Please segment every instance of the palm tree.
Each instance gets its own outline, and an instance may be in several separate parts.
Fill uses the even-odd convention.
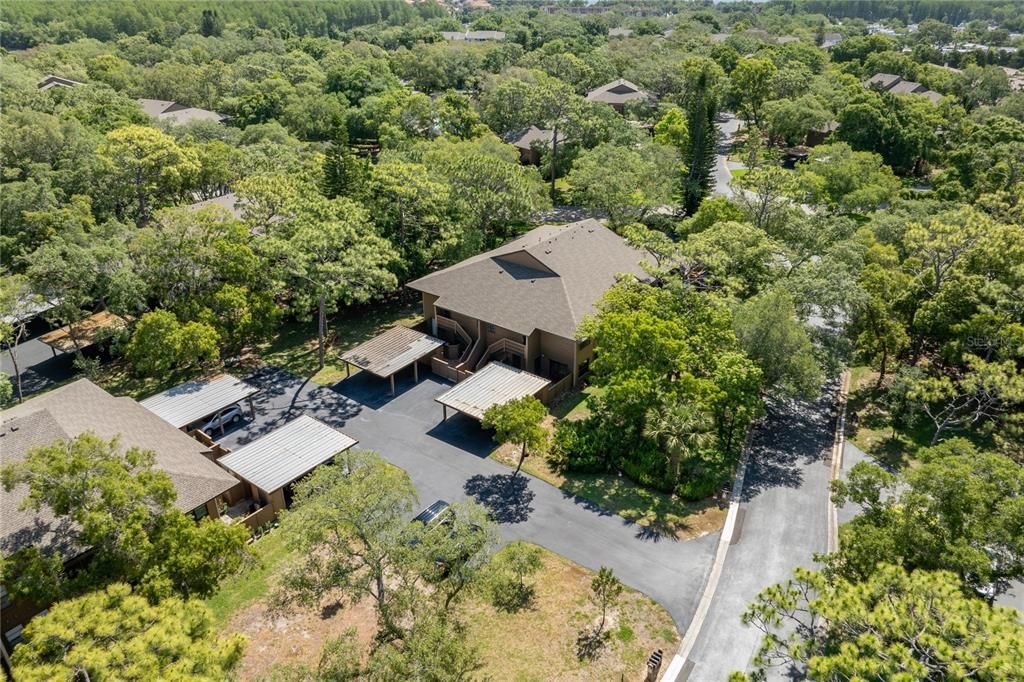
[[[669,455],[669,472],[675,485],[679,482],[681,464],[683,460],[691,458],[713,441],[713,419],[707,411],[693,405],[684,403],[674,403],[649,410],[646,417],[645,435],[658,441]]]

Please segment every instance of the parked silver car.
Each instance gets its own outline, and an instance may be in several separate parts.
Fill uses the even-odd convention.
[[[221,433],[230,425],[237,425],[243,418],[242,409],[237,403],[221,410],[204,423],[197,428],[203,432],[211,436],[217,433]]]

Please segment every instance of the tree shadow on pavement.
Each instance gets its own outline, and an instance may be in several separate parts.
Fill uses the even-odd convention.
[[[818,398],[812,401],[795,400],[775,401],[767,406],[767,418],[755,433],[750,449],[741,501],[749,501],[766,490],[779,487],[797,488],[802,485],[804,478],[803,470],[806,465],[816,462],[828,463],[833,439],[834,414],[836,383],[831,381],[823,387]]]
[[[533,510],[532,504],[535,494],[529,487],[529,478],[524,475],[516,475],[511,474],[475,475],[466,481],[464,489],[467,494],[489,509],[495,521],[502,524],[511,524],[525,522]]]

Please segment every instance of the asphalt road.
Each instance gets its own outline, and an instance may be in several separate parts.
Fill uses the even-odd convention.
[[[828,488],[834,420],[834,402],[838,382],[827,386],[818,400],[811,402],[796,401],[769,407],[766,422],[755,434],[751,447],[742,495],[741,515],[710,610],[689,657],[693,667],[686,679],[690,682],[723,682],[734,670],[748,670],[761,640],[760,632],[741,623],[740,616],[762,588],[788,578],[797,566],[814,567],[813,554],[826,551]],[[774,671],[780,678],[783,671]]]
[[[718,123],[719,137],[718,154],[716,158],[715,180],[714,195],[730,197],[734,192],[729,185],[732,177],[726,158],[734,136],[741,122],[733,115],[728,113],[728,120]]]
[[[328,389],[277,370],[267,368],[246,380],[264,389],[255,401],[257,418],[228,433],[220,442],[232,450],[305,413],[334,426],[360,441],[358,447],[374,450],[410,474],[424,507],[441,498],[450,502],[474,498],[492,510],[504,541],[525,540],[537,543],[593,570],[609,565],[624,583],[647,594],[668,609],[681,633],[690,622],[712,562],[718,534],[684,542],[663,538],[525,474],[512,478],[510,469],[487,458],[494,446],[489,435],[472,419],[456,414],[443,423],[441,406],[433,400],[451,386],[426,371],[415,386],[410,376],[397,381],[397,397],[389,397],[386,382],[361,373]]]
[[[50,348],[41,342],[36,336],[25,340],[16,347],[16,354],[19,371],[21,375],[23,393],[26,397],[54,383],[65,381],[75,373],[72,354],[59,353],[55,356]],[[15,384],[14,366],[7,348],[3,348],[0,354],[0,369],[10,377],[12,384]]]

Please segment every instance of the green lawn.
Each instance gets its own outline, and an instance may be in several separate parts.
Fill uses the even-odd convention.
[[[256,556],[256,561],[253,566],[238,574],[225,579],[217,593],[205,601],[213,614],[216,629],[221,629],[230,619],[234,613],[267,594],[271,585],[270,580],[284,563],[292,554],[285,544],[283,533],[279,529],[275,529],[253,544],[253,551]]]
[[[749,169],[743,168],[741,169],[730,169],[730,173],[733,179],[738,179],[747,173]]]
[[[340,353],[364,341],[394,325],[414,326],[422,320],[419,307],[405,301],[393,301],[376,303],[345,311],[329,320],[327,354],[325,368],[318,370],[318,351],[315,321],[301,322],[289,322],[283,325],[274,341],[261,347],[259,353],[264,363],[284,369],[301,377],[311,377],[313,381],[327,386],[336,383],[346,377],[344,364],[337,357]]]
[[[551,414],[560,419],[578,420],[585,418],[591,414],[590,397],[600,395],[602,389],[594,386],[587,386],[581,390],[571,392],[558,401],[551,409]]]

